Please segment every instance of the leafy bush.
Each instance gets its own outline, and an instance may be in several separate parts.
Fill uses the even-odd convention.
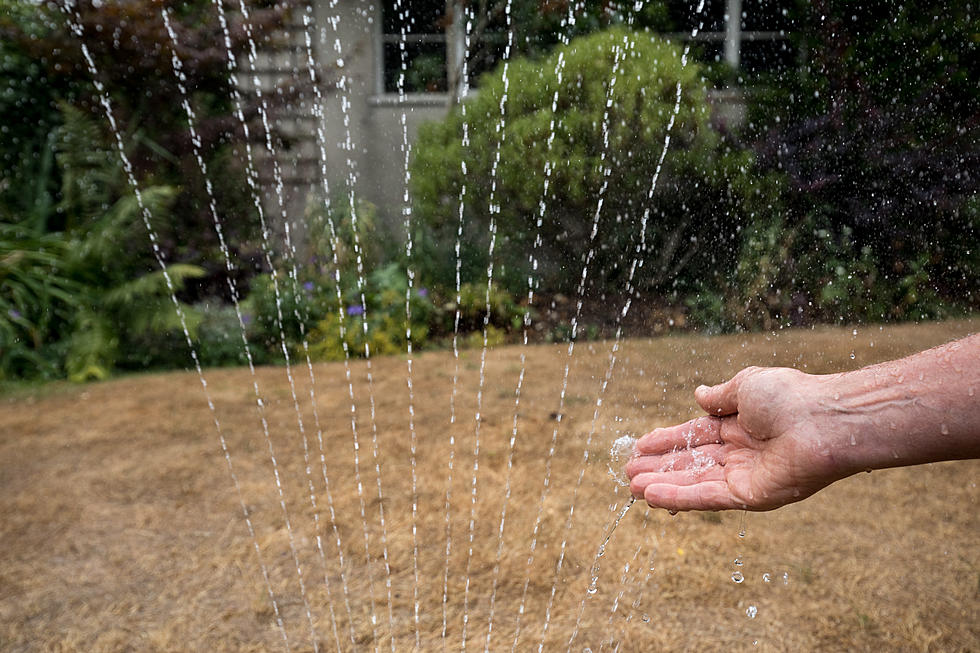
[[[967,5],[929,3],[925,6],[831,2],[799,5],[792,9],[797,47],[809,53],[807,62],[764,80],[750,107],[750,136],[755,138],[760,172],[778,180],[776,196],[745,233],[740,252],[738,322],[749,325],[789,322],[914,319],[942,316],[977,304],[980,285],[975,246],[980,236],[975,209],[980,186],[978,141],[980,101],[971,65],[975,60],[976,19]]]
[[[371,273],[364,294],[366,306],[361,303],[359,293],[353,292],[346,294],[346,305],[341,312],[334,301],[332,308],[315,327],[309,338],[310,354],[316,360],[344,360],[346,350],[351,356],[363,356],[367,350],[371,355],[397,354],[405,351],[408,341],[405,299],[408,282],[407,274],[398,264],[392,263]],[[426,342],[429,334],[429,324],[436,312],[425,288],[418,288],[411,296],[409,302],[411,314],[411,341],[416,348]],[[341,325],[345,332],[341,338]]]
[[[500,284],[515,295],[525,292],[540,200],[544,199],[547,210],[542,224],[538,274],[544,292],[575,292],[597,205],[602,207],[590,280],[600,289],[620,288],[636,247],[640,221],[649,212],[643,267],[637,271],[637,286],[648,291],[690,282],[698,271],[724,269],[731,259],[732,243],[741,220],[735,194],[750,158],[733,150],[710,125],[706,93],[697,65],[681,66],[680,49],[649,34],[616,28],[574,40],[542,61],[514,60],[509,64],[505,126],[498,132],[504,83],[502,66],[480,81],[480,93],[465,104],[471,146],[462,148],[463,114],[457,107],[442,122],[425,125],[420,132],[411,169],[416,215],[428,229],[423,247],[449,253],[455,240],[460,189],[466,183],[462,256],[464,278],[471,281],[486,275],[490,216],[494,210],[498,232],[497,253]],[[652,199],[646,199],[665,141],[678,83],[683,92],[663,171]],[[424,272],[443,286],[451,286],[455,271],[452,256],[427,256]],[[548,168],[552,171],[547,197],[542,198]],[[559,58],[565,63],[562,78],[558,80]],[[608,135],[603,134],[603,122],[607,112]],[[493,186],[495,207],[489,206]],[[499,146],[499,164],[493,172]],[[554,141],[548,145],[553,124]],[[614,69],[616,82],[610,94]]]
[[[40,376],[50,378],[60,374],[59,360],[65,353],[58,346],[59,334],[66,329],[79,305],[76,295],[77,285],[66,275],[65,266],[68,250],[64,235],[45,233],[27,222],[6,223],[0,215],[0,379]]]
[[[63,121],[59,105],[66,103],[105,123],[91,75],[80,50],[83,43],[91,54],[127,144],[137,177],[143,185],[170,186],[174,191],[169,219],[158,224],[161,248],[168,260],[201,265],[219,259],[218,246],[184,111],[170,61],[171,43],[160,14],[162,5],[144,0],[105,3],[87,0],[71,3],[83,33],[73,35],[58,4],[23,0],[0,0],[0,110],[6,119],[0,137],[0,203],[22,216],[29,207],[23,200],[27,188],[35,189],[46,154],[54,148],[48,138]],[[235,115],[224,47],[214,47],[221,28],[211,0],[197,0],[170,6],[187,88],[192,89],[200,148],[208,166],[211,185],[222,209],[227,237],[239,253],[247,255],[256,249],[258,222],[254,206],[242,188],[245,174],[242,155],[234,153],[245,137]],[[272,35],[282,24],[286,7],[263,2],[250,13],[253,32],[260,47],[271,42]],[[48,178],[48,185],[29,194],[46,200],[51,206],[45,229],[56,232],[72,229],[57,207],[61,168]],[[196,296],[225,292],[222,267],[214,264],[212,278],[195,282],[187,293]],[[238,15],[230,11],[232,53],[243,57],[248,44]],[[294,96],[289,88],[268,97],[273,113]],[[258,102],[254,93],[243,92],[245,115],[254,119]],[[101,192],[96,184],[79,189],[96,201]]]

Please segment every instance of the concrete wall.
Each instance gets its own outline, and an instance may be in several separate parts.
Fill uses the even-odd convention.
[[[420,122],[441,119],[446,114],[447,96],[439,94],[406,96],[401,102],[397,94],[383,94],[382,87],[381,7],[374,3],[354,0],[332,3],[321,0],[315,4],[316,22],[320,29],[317,53],[325,78],[337,80],[337,89],[326,94],[324,112],[328,177],[332,198],[347,197],[353,179],[356,196],[377,205],[380,219],[400,222],[404,183],[403,114],[410,144],[414,141]]]

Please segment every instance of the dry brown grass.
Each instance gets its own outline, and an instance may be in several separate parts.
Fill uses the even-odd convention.
[[[621,433],[637,433],[696,414],[690,391],[700,382],[718,382],[746,364],[794,365],[816,373],[842,370],[921,349],[976,330],[971,321],[938,324],[808,331],[711,338],[683,336],[625,342],[600,411],[556,589],[544,650],[565,650],[583,600],[586,606],[574,650],[697,650],[823,651],[870,650],[968,651],[980,649],[980,558],[975,460],[880,472],[848,479],[799,505],[745,517],[746,537],[738,538],[740,513],[667,515],[636,504],[622,522],[601,562],[599,592],[588,598],[589,571],[614,507],[626,499],[607,475],[608,445]],[[82,387],[52,386],[0,402],[0,650],[282,650],[283,644],[197,375],[176,373],[123,379]],[[391,576],[393,626],[389,623],[366,370],[362,361],[352,367],[371,560],[367,560],[352,455],[351,410],[343,365],[316,366],[317,403],[350,596],[351,620],[341,596],[341,576],[319,464],[312,466],[327,568],[317,554],[302,442],[283,368],[258,371],[320,649],[334,650],[331,605],[344,649],[351,649],[349,625],[359,649],[414,648],[411,477],[405,359],[391,358],[373,362],[374,395]],[[473,554],[467,563],[479,350],[462,353],[456,425],[449,423],[453,354],[425,353],[415,361],[421,649],[459,648],[468,579],[468,649],[484,649],[521,349],[504,347],[489,353],[484,391]],[[511,650],[549,442],[557,426],[558,439],[519,640],[518,651],[537,649],[563,538],[610,344],[581,344],[574,351],[563,421],[554,421],[567,349],[563,346],[530,347],[496,594],[491,650]],[[207,377],[293,651],[313,646],[247,369],[208,372]],[[456,435],[447,639],[442,639],[446,493],[450,434]],[[304,367],[295,370],[306,432],[319,456]],[[730,578],[736,556],[744,560],[745,583],[735,585]],[[370,619],[372,595],[377,619],[374,638]]]

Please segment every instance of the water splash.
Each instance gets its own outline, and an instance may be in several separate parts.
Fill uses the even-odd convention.
[[[608,473],[620,487],[629,487],[629,479],[625,471],[625,465],[632,458],[635,445],[638,439],[630,435],[623,435],[616,439],[611,446],[608,467]]]

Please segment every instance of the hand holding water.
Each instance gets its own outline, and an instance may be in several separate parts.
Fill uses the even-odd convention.
[[[913,356],[842,374],[812,375],[788,368],[746,368],[724,384],[696,389],[694,398],[709,416],[647,433],[637,442],[632,460],[626,466],[632,493],[652,506],[670,510],[771,509],[805,498],[838,480],[864,470],[980,456],[980,336],[975,335]]]

